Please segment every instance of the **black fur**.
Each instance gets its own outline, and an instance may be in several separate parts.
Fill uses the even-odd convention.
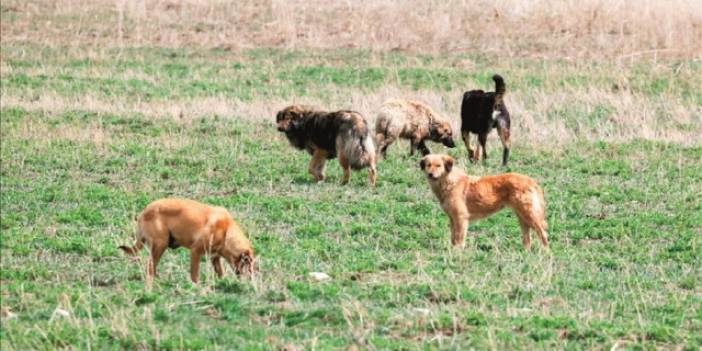
[[[349,132],[355,137],[359,138],[361,148],[365,149],[363,141],[369,134],[369,129],[366,122],[357,112],[348,110],[342,110],[333,112],[313,111],[306,111],[299,113],[287,111],[288,114],[293,114],[289,127],[283,131],[293,147],[302,150],[306,150],[311,156],[317,148],[326,150],[328,159],[333,159],[337,157],[336,140],[338,136]],[[276,117],[277,122],[290,117],[286,115],[286,111],[279,111]],[[352,162],[351,167],[357,170],[363,168],[365,165],[358,165]],[[362,122],[358,123],[359,118]]]
[[[503,99],[506,92],[506,87],[503,78],[497,74],[492,77],[495,83],[495,92],[485,92],[482,90],[473,90],[465,92],[463,98],[461,108],[461,130],[467,149],[471,150],[466,137],[470,133],[477,134],[480,143],[483,149],[484,158],[487,158],[487,153],[485,147],[487,136],[491,130],[497,128],[503,144],[503,165],[507,164],[509,154],[510,116]],[[494,111],[500,112],[494,119],[493,116]]]
[[[169,229],[168,235],[169,233],[168,240],[168,247],[171,249],[176,249],[180,247],[179,243],[177,242],[172,234],[172,233]]]
[[[328,112],[319,111],[307,106],[297,105],[290,105],[279,112],[276,116],[277,130],[284,133],[292,146],[301,150],[305,150],[313,156],[308,169],[317,181],[322,181],[324,177],[324,165],[325,159],[341,158],[340,164],[344,170],[343,185],[349,181],[349,169],[358,170],[369,167],[369,182],[373,187],[376,178],[375,149],[367,122],[360,113],[347,110]]]
[[[313,111],[315,112],[307,112],[299,118],[293,120],[289,128],[285,131],[285,135],[293,146],[301,150],[307,150],[311,155],[317,147],[328,152],[328,159],[336,158],[337,154],[336,147],[336,138],[343,126],[350,122],[344,115],[349,111],[323,112]],[[278,115],[277,119],[282,118]]]

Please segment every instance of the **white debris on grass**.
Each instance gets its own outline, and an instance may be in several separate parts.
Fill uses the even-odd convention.
[[[330,280],[331,278],[329,275],[323,272],[310,272],[309,275],[311,278],[317,281],[321,281]]]

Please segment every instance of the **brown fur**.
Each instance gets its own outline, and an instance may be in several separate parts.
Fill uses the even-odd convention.
[[[531,244],[530,230],[535,230],[544,248],[548,249],[547,226],[543,191],[535,181],[527,176],[515,173],[509,173],[493,176],[476,177],[467,175],[461,170],[454,167],[455,160],[447,155],[432,154],[424,157],[420,163],[420,167],[426,175],[432,190],[438,199],[442,208],[449,217],[451,229],[451,241],[454,246],[463,246],[469,220],[476,220],[487,217],[506,207],[511,208],[518,218],[522,234],[522,241],[525,249],[529,251]]]
[[[226,260],[237,274],[252,273],[254,269],[254,252],[250,242],[242,230],[225,208],[211,206],[191,200],[183,199],[160,199],[149,204],[141,213],[138,218],[138,232],[136,242],[133,247],[122,246],[118,247],[129,254],[136,254],[146,243],[150,249],[150,259],[147,268],[147,281],[156,275],[156,268],[163,252],[168,248],[187,247],[191,252],[191,281],[198,282],[200,258],[205,253],[211,255],[211,262],[217,274],[221,279],[224,273],[221,258]]]
[[[376,179],[376,161],[375,146],[371,137],[368,124],[361,114],[357,112],[344,110],[332,112],[320,111],[308,106],[300,105],[291,105],[278,112],[276,116],[277,129],[285,134],[291,145],[301,150],[306,150],[312,157],[308,170],[318,182],[324,180],[324,169],[326,160],[338,157],[343,170],[343,177],[342,184],[346,184],[350,178],[350,169],[357,170],[368,167],[369,184],[374,187]]]
[[[376,119],[375,133],[378,153],[385,156],[387,148],[398,138],[409,139],[411,148],[410,155],[414,155],[417,148],[425,155],[431,153],[425,143],[426,139],[442,143],[448,147],[456,147],[453,138],[453,130],[451,124],[440,116],[430,107],[422,102],[402,99],[388,100],[381,106]]]

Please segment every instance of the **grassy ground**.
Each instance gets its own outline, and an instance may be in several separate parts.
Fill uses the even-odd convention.
[[[254,50],[241,52],[144,49],[97,52],[27,47],[3,47],[1,130],[1,255],[2,326],[0,334],[3,349],[104,348],[153,349],[296,348],[455,349],[613,348],[700,348],[702,337],[702,148],[695,138],[702,92],[695,74],[700,72],[699,62],[627,65],[617,71],[608,63],[547,62],[527,59],[493,63],[482,57],[380,54],[358,51],[324,53]],[[310,156],[293,151],[273,127],[274,111],[287,101],[312,101],[328,107],[352,107],[358,102],[367,115],[376,101],[358,97],[436,91],[441,110],[454,117],[459,103],[453,96],[470,86],[490,87],[489,77],[494,69],[509,77],[518,112],[539,108],[539,98],[565,92],[597,92],[563,106],[542,106],[544,113],[525,122],[515,113],[516,124],[527,129],[542,125],[548,136],[567,135],[557,143],[544,142],[517,128],[510,169],[535,177],[545,188],[553,254],[522,252],[515,216],[506,212],[470,225],[472,240],[463,252],[448,248],[448,223],[404,144],[392,147],[390,159],[380,162],[377,188],[367,188],[365,173],[355,173],[349,186],[337,186],[342,174],[335,160],[328,165],[326,183],[313,185],[305,168]],[[134,217],[149,201],[164,196],[190,197],[229,208],[246,228],[257,250],[261,274],[244,282],[230,276],[217,282],[210,267],[202,268],[203,282],[195,287],[188,282],[187,251],[168,251],[152,292],[143,290],[144,251],[139,260],[129,260],[115,246],[133,243]],[[651,115],[662,136],[637,134],[616,123],[620,93],[661,110]],[[463,145],[449,151],[472,174],[500,173],[498,143],[492,138],[488,163],[469,166]],[[324,271],[333,278],[326,282],[311,281],[308,272]],[[615,88],[608,71],[623,83]],[[670,142],[665,135],[681,136],[680,142]],[[598,107],[602,101],[611,101],[612,107]],[[465,70],[466,60],[478,68]],[[236,108],[212,109],[211,104]]]

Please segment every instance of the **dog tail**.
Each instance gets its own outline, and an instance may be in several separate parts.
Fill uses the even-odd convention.
[[[538,185],[536,185],[534,190],[534,195],[533,195],[536,200],[535,202],[538,202],[537,207],[537,211],[538,210],[541,216],[541,221],[540,225],[544,230],[548,229],[548,224],[546,220],[546,210],[543,189]]]
[[[126,253],[130,255],[134,255],[138,252],[143,248],[143,243],[141,240],[137,240],[137,241],[133,247],[131,247],[123,245],[119,246],[118,248],[122,250]]]
[[[343,151],[344,155],[349,162],[352,169],[357,170],[367,167],[374,162],[376,152],[374,142],[367,124],[364,119],[362,123],[354,123],[353,127],[349,129],[345,139],[343,142]]]
[[[495,84],[495,89],[496,93],[495,97],[496,101],[501,100],[504,96],[506,92],[506,86],[503,79],[499,74],[495,74],[492,78],[494,80]]]
[[[134,255],[140,251],[143,248],[144,244],[144,239],[142,234],[141,229],[138,229],[138,233],[136,241],[133,247],[131,247],[123,245],[119,246],[118,248],[122,250],[126,253],[130,255]]]

